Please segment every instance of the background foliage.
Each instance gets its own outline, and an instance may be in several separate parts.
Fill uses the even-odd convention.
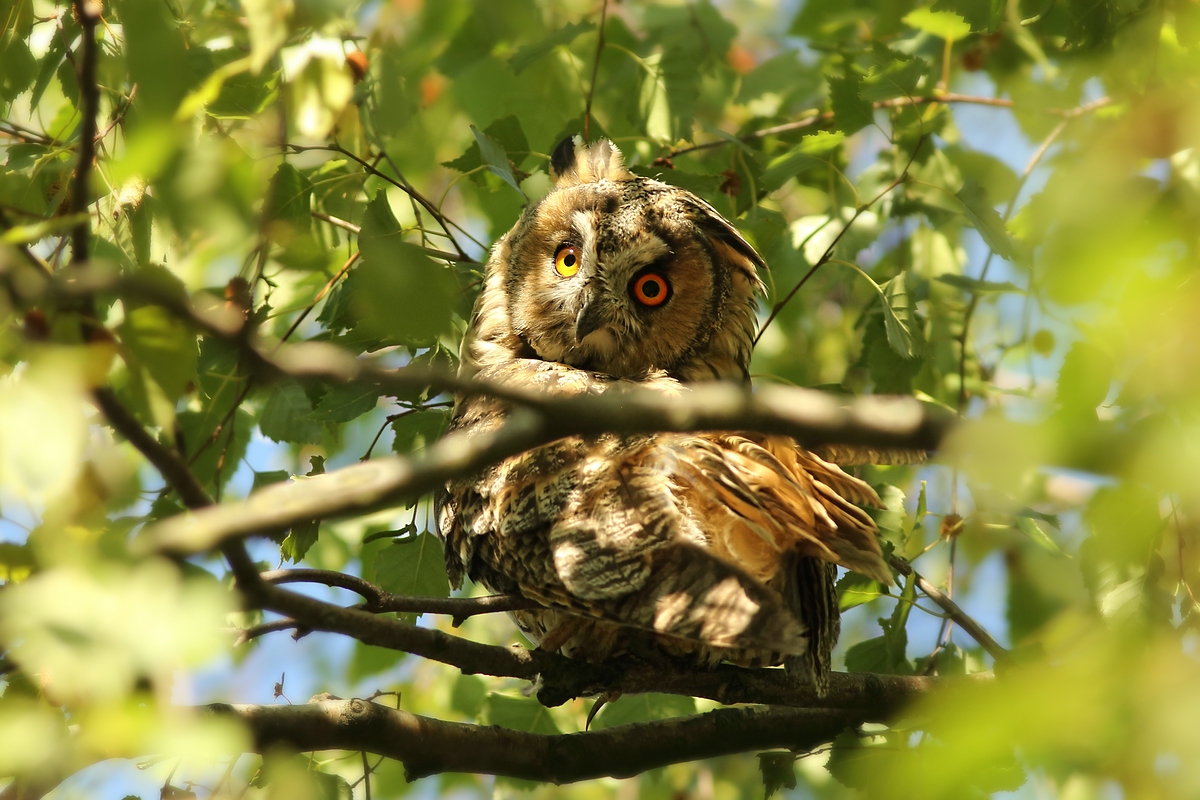
[[[118,0],[96,8],[98,118],[86,119],[85,31],[78,9],[44,0],[3,0],[0,4],[0,275],[0,510],[0,633],[6,652],[0,714],[0,775],[40,775],[140,751],[150,760],[91,766],[65,784],[60,795],[151,796],[163,785],[216,796],[364,796],[359,754],[229,761],[243,734],[178,707],[205,701],[300,702],[311,693],[393,691],[405,710],[542,732],[582,730],[589,703],[544,709],[513,681],[467,676],[416,657],[319,634],[294,642],[281,633],[233,648],[234,631],[259,620],[237,611],[221,561],[135,558],[125,544],[142,525],[182,512],[181,501],[88,402],[91,388],[106,384],[219,501],[391,452],[415,453],[441,434],[448,397],[417,391],[393,397],[355,385],[257,378],[231,341],[198,333],[169,308],[100,289],[90,301],[43,288],[84,261],[212,306],[242,310],[267,340],[328,341],[389,368],[415,362],[452,369],[488,244],[548,189],[547,154],[568,133],[611,136],[637,172],[692,189],[737,223],[770,263],[756,378],[854,393],[911,393],[970,417],[932,466],[864,469],[889,505],[878,517],[887,544],[945,587],[1013,653],[999,665],[918,597],[848,576],[840,584],[846,618],[838,662],[851,671],[953,675],[996,668],[998,681],[939,691],[890,726],[849,733],[813,754],[741,756],[673,766],[629,780],[532,789],[536,795],[732,797],[777,789],[799,796],[1196,797],[1200,792],[1200,614],[1197,606],[1200,500],[1200,285],[1196,280],[1200,201],[1200,7],[1190,0],[859,0],[642,2],[437,0]],[[295,526],[276,542],[252,542],[255,558],[354,572],[397,594],[448,595],[426,499],[369,518]],[[530,791],[517,782],[448,774],[408,785],[397,762],[374,768],[371,797]],[[702,711],[712,705],[670,695],[624,697],[599,713],[599,727]],[[474,617],[460,631],[483,642],[510,643],[519,636],[504,617]],[[93,136],[97,158],[83,197],[73,179],[82,144]],[[72,256],[72,235],[85,220],[93,233]]]

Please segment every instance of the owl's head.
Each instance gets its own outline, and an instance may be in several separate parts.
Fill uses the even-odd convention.
[[[765,265],[759,255],[715,209],[688,191],[628,172],[617,147],[604,140],[585,146],[578,137],[560,143],[550,160],[555,187],[544,199],[530,207],[492,250],[484,290],[477,302],[465,356],[479,368],[515,357],[537,358],[621,377],[637,377],[661,370],[680,380],[747,380],[761,283],[755,270]]]

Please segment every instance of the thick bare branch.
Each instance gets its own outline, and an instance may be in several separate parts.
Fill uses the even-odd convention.
[[[864,715],[854,710],[771,708],[719,709],[703,714],[573,734],[546,735],[430,719],[363,700],[317,699],[305,705],[210,705],[212,713],[231,715],[241,720],[251,731],[258,753],[283,745],[303,751],[333,749],[369,752],[402,761],[409,780],[445,772],[489,774],[564,784],[601,777],[627,777],[670,764],[767,748],[809,749],[833,739],[839,733],[864,721]]]

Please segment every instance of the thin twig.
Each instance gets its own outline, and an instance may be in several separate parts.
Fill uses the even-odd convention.
[[[894,554],[890,559],[890,565],[903,575],[915,574],[918,588],[932,601],[946,612],[947,616],[961,627],[969,635],[990,655],[998,661],[1006,659],[1009,652],[1002,646],[977,622],[963,611],[953,600],[913,569],[910,563]]]
[[[74,0],[74,13],[81,27],[80,52],[78,79],[82,117],[80,132],[79,154],[72,185],[71,206],[72,213],[85,215],[73,229],[71,241],[73,263],[81,264],[89,259],[90,221],[86,216],[90,202],[90,176],[96,156],[96,146],[97,118],[99,114],[100,91],[96,81],[96,67],[98,51],[95,35],[100,16],[101,5],[95,0]]]
[[[902,172],[886,187],[867,203],[859,207],[830,243],[822,255],[782,300],[775,304],[771,312],[754,339],[754,344],[758,343],[766,329],[788,303],[821,266],[829,262],[837,245],[861,215],[904,181],[913,162],[928,136],[927,134],[920,137]]]
[[[474,240],[466,230],[446,217],[426,198],[402,177],[396,179],[379,170],[375,166],[338,144],[305,146],[285,142],[286,147],[296,152],[322,151],[339,153],[353,160],[369,173],[401,189],[428,211],[441,226],[456,252],[459,260],[473,261],[463,249],[450,231],[451,225]]]
[[[590,141],[590,123],[593,100],[596,86],[600,58],[605,45],[605,28],[608,0],[602,0],[602,4],[598,34],[598,38],[591,77],[585,101],[584,130],[583,137],[585,144]]]

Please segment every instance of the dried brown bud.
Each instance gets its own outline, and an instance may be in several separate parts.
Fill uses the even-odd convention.
[[[356,83],[362,80],[368,71],[369,67],[369,63],[366,56],[362,51],[354,50],[347,53],[345,58],[347,64],[350,68]]]
[[[942,520],[939,533],[943,538],[953,538],[958,536],[963,530],[963,518],[957,514],[952,513],[944,516]]]

